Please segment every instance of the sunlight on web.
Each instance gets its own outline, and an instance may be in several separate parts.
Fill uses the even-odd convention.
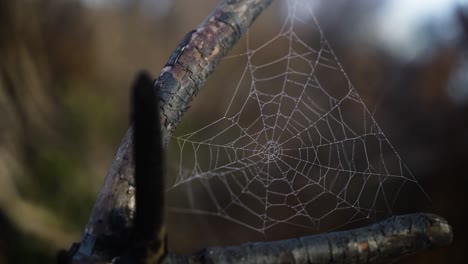
[[[174,136],[171,143],[176,145],[179,160],[177,177],[168,192],[185,192],[188,202],[188,209],[171,205],[171,210],[222,217],[262,233],[280,223],[315,229],[322,228],[330,229],[364,219],[380,217],[391,214],[395,202],[404,186],[411,184],[419,186],[376,122],[347,76],[320,28],[307,1],[288,1],[288,12],[281,27],[274,37],[263,43],[255,42],[253,34],[248,32],[246,52],[228,58],[245,58],[245,65],[235,91],[223,115],[217,120],[201,129],[182,135]]]

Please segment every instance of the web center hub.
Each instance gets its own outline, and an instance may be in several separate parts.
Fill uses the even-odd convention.
[[[267,161],[267,162],[271,162],[276,160],[280,158],[282,154],[283,151],[281,145],[274,141],[269,141],[261,148],[260,152],[263,157],[263,159]]]

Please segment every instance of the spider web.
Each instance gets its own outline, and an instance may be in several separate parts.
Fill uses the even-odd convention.
[[[275,36],[256,45],[251,33],[247,33],[246,52],[230,58],[244,57],[245,64],[234,93],[223,115],[215,121],[197,130],[173,137],[171,144],[176,145],[179,162],[177,176],[169,192],[182,188],[188,202],[185,208],[174,206],[171,210],[222,217],[262,233],[279,224],[284,223],[312,229],[321,227],[332,228],[369,218],[374,219],[390,214],[401,191],[408,185],[419,185],[390,143],[350,81],[325,37],[313,14],[310,1],[288,0],[288,10],[281,27]]]

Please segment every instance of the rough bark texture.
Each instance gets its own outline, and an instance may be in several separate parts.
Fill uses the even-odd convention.
[[[272,0],[227,0],[220,3],[213,12],[197,29],[189,33],[174,51],[154,84],[154,88],[161,98],[161,118],[163,143],[166,144],[183,114],[188,108],[191,102],[219,61],[234,45],[240,37],[242,33],[246,31],[258,15],[270,4]],[[72,246],[73,261],[78,262],[85,260],[90,261],[109,260],[125,247],[125,243],[129,238],[135,210],[134,165],[132,149],[132,128],[130,128],[122,140],[91,214],[90,219],[79,244]]]
[[[259,243],[249,243],[235,246],[207,248],[196,254],[190,256],[170,254],[163,263],[312,263],[316,264],[327,263],[385,263],[405,255],[450,244],[452,240],[452,230],[445,220],[435,215],[429,214],[411,214],[409,215],[395,216],[373,225],[357,229],[279,241]]]
[[[191,102],[205,82],[209,74],[212,73],[219,60],[231,49],[240,37],[250,26],[255,19],[273,0],[228,0],[222,2],[206,20],[196,30],[189,32],[170,57],[155,84],[155,88],[161,98],[163,133],[164,142],[167,144],[168,140],[181,118],[183,114],[188,108]]]

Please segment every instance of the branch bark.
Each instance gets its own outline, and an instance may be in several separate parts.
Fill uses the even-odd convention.
[[[226,247],[217,247],[207,248],[192,256],[170,254],[163,263],[309,263],[313,264],[338,263],[384,263],[409,254],[450,244],[452,240],[452,230],[445,220],[435,215],[429,214],[412,214],[408,215],[395,216],[373,225],[352,230],[303,237],[280,241],[251,243]]]
[[[184,113],[219,61],[234,45],[240,37],[250,26],[259,14],[270,4],[273,0],[227,0],[221,2],[197,29],[187,34],[183,40],[171,55],[168,61],[154,84],[154,88],[161,100],[160,104],[161,112],[160,118],[162,130],[161,132],[164,145],[168,143],[170,137]],[[110,260],[126,247],[125,242],[129,240],[135,212],[134,164],[132,147],[133,129],[129,128],[120,145],[105,180],[93,209],[88,223],[79,244],[72,246],[71,252],[74,262]]]

